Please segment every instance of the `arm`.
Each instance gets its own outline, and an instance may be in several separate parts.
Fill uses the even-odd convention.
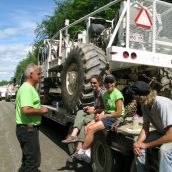
[[[103,110],[103,113],[99,114],[96,115],[96,120],[99,120],[103,118],[112,118],[119,117],[120,116],[122,112],[123,101],[124,100],[120,99],[116,101],[116,111],[110,114],[105,114]]]
[[[133,144],[134,154],[137,156],[142,156],[142,154],[140,148],[142,148],[142,145],[145,143],[143,143],[147,136],[149,132],[149,129],[150,123],[148,122],[144,123],[143,122],[143,126],[141,131],[136,142]]]
[[[149,132],[150,123],[146,122],[148,123],[144,123],[141,131],[138,137],[137,142],[144,142],[144,141],[146,138]]]
[[[21,108],[22,113],[24,113],[26,115],[35,115],[33,116],[38,115],[40,115],[44,113],[47,113],[48,111],[49,110],[45,107],[41,106],[41,108],[40,109],[36,109],[32,107],[25,107]]]
[[[167,130],[166,128],[166,131],[164,135],[158,139],[150,142],[148,143],[144,143],[145,148],[149,148],[154,147],[160,145],[164,143],[172,142],[172,126],[170,126],[170,128],[169,126]]]
[[[123,100],[122,99],[118,99],[116,102],[116,111],[110,114],[105,114],[104,118],[105,117],[111,118],[118,117],[120,116],[122,112]]]
[[[98,114],[102,112],[105,108],[103,102],[103,95],[105,92],[105,90],[101,89],[99,91],[99,97],[98,94],[95,98],[95,101],[94,112],[91,112],[97,114]]]
[[[85,111],[90,114],[93,113],[98,114],[96,113],[100,113],[105,109],[103,108],[96,108],[93,106],[87,106],[89,107],[85,108]]]

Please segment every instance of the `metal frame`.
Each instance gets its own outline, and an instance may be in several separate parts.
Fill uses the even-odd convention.
[[[59,42],[59,57],[63,59],[58,63],[58,64],[62,63],[65,59],[71,47],[69,39],[68,29],[77,24],[87,19],[88,19],[94,15],[101,12],[105,10],[109,7],[122,1],[123,0],[115,0],[89,14],[70,24],[66,24],[66,26],[57,32],[51,39],[43,41],[46,42],[50,48],[51,49],[53,42],[55,38],[59,38],[59,40],[55,40]],[[119,46],[112,46],[112,44],[124,18],[126,19],[126,36],[125,47],[121,47],[121,51],[125,50],[130,51],[130,27],[129,29],[130,21],[130,7],[132,3],[136,3],[141,6],[142,8],[143,4],[138,4],[138,2],[131,2],[131,0],[127,0],[123,10],[120,16],[117,24],[112,34],[108,44],[106,53],[110,62],[116,61],[115,60],[115,56],[114,51],[117,54],[114,50],[119,48]],[[156,5],[157,3],[168,4],[169,6],[169,3],[164,2],[157,0],[153,0],[153,8],[152,6],[153,12],[153,24],[152,29],[151,29],[153,34],[152,37],[152,41],[151,46],[152,44],[152,53],[151,55],[152,59],[157,59],[154,61],[159,62],[157,61],[162,62],[160,59],[161,54],[160,53],[156,53],[156,45],[164,45],[172,47],[172,42],[168,42],[159,40],[156,40]],[[163,59],[165,59],[164,63],[158,65],[150,62],[149,64],[147,62],[145,63],[137,61],[138,66],[140,64],[151,65],[155,66],[170,67],[171,69],[172,63],[172,58],[169,58],[169,56],[165,54],[163,54]],[[124,62],[129,63],[128,59],[121,58],[119,62]],[[66,48],[65,49],[63,53],[62,51],[62,43],[65,43]],[[145,55],[146,56],[150,56],[150,52],[144,51],[142,50]],[[52,60],[49,53],[48,60],[48,62],[52,61]],[[64,37],[62,33],[65,31],[65,35]],[[47,64],[47,69],[49,69],[49,64]],[[167,11],[171,11],[172,9],[171,8]],[[148,11],[151,9],[147,9]],[[87,37],[87,41],[89,41],[88,39]],[[168,56],[167,58],[164,56]],[[78,43],[73,43],[76,44]]]

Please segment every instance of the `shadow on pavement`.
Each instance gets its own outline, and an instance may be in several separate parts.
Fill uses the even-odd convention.
[[[40,127],[40,131],[43,133],[58,146],[64,150],[68,153],[68,149],[66,144],[61,143],[61,139],[62,140],[66,137],[68,129],[68,127],[66,127],[55,122],[45,117],[42,118],[42,123]]]
[[[61,143],[61,140],[65,139],[66,136],[68,132],[68,127],[66,127],[55,122],[45,117],[43,117],[42,120],[42,124],[40,128],[40,132],[44,133],[45,135],[59,147],[68,153],[68,148],[67,144],[65,144]],[[66,162],[66,166],[56,170],[58,171],[62,171],[66,170],[71,171],[71,170],[77,172],[92,172],[91,165],[84,163],[77,162],[73,163],[70,157],[70,155],[68,159]]]

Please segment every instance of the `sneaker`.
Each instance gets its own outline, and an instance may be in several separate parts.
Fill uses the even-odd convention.
[[[68,143],[77,142],[78,140],[78,138],[74,136],[69,136],[64,140],[62,140],[62,143]]]
[[[86,162],[87,163],[91,163],[91,157],[89,156],[85,153],[81,155],[81,160]]]
[[[77,150],[72,154],[69,156],[73,159],[77,159],[75,157],[78,152],[78,150]]]
[[[91,149],[90,148],[86,150],[85,153],[87,156],[91,158]]]
[[[86,152],[82,149],[79,149],[74,155],[75,158],[81,161],[82,161],[82,157],[81,159],[82,155]]]
[[[83,151],[81,152],[78,151],[75,155],[75,158],[81,161],[85,161],[86,163],[90,163],[91,161],[91,157],[88,155],[87,155],[86,151],[81,150]]]

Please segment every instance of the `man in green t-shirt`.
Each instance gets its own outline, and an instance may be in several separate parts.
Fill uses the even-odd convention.
[[[42,107],[40,103],[40,99],[38,94],[35,88],[39,80],[41,73],[41,71],[36,64],[30,64],[26,67],[25,74],[26,82],[24,82],[17,92],[16,103],[16,134],[22,150],[22,163],[19,172],[39,172],[38,167],[39,169],[41,160],[40,162],[41,157],[40,154],[39,133],[39,126],[41,123],[41,114],[46,113],[48,111],[46,107]]]

